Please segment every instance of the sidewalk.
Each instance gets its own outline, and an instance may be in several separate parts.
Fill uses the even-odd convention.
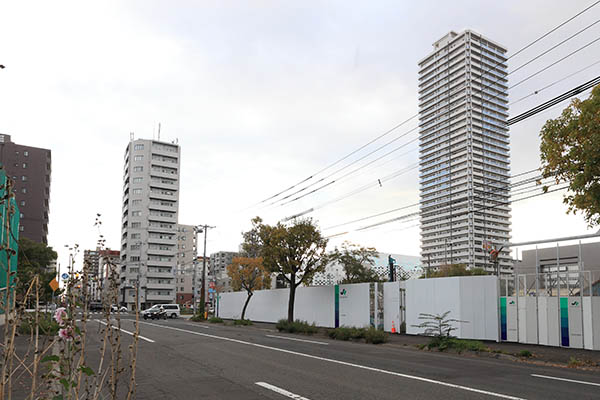
[[[487,347],[490,348],[491,352],[477,352],[467,351],[463,353],[473,356],[490,357],[501,358],[506,357],[520,361],[527,362],[540,362],[558,365],[563,367],[568,366],[575,366],[591,368],[600,368],[600,351],[595,351],[580,349],[567,348],[507,342],[480,341]],[[417,346],[426,345],[431,341],[429,337],[415,335],[399,334],[393,334],[389,333],[386,345],[399,346],[417,351],[429,351],[427,350],[419,350]],[[252,328],[276,331],[274,323],[253,322],[253,325],[245,328]],[[315,336],[327,335],[328,328],[319,328],[319,332]],[[533,355],[528,358],[518,356],[523,351],[528,351]]]

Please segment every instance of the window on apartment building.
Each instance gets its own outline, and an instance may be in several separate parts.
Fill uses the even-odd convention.
[[[27,176],[22,176],[21,179],[23,181],[27,181]]]
[[[24,231],[24,226],[22,225],[19,226],[19,231],[22,232]]]
[[[133,189],[132,192],[134,194],[141,194],[142,190],[141,188],[135,188],[137,189]]]
[[[27,168],[27,163],[23,163],[22,166],[22,168]]]
[[[141,215],[141,211],[132,211],[131,215],[134,217],[142,216]]]
[[[130,235],[131,239],[139,239],[140,237],[140,233],[134,233]]]
[[[138,256],[130,256],[130,261],[140,261],[140,257]]]
[[[21,200],[20,202],[20,206],[25,206],[26,203],[25,200]]]
[[[24,214],[22,213],[20,213],[20,218],[23,219],[24,218]]]
[[[143,178],[141,177],[136,177],[132,179],[132,183],[141,183],[143,180]]]
[[[138,244],[133,244],[135,245],[130,245],[130,249],[133,250],[139,250],[141,246]]]
[[[27,188],[22,188],[21,191],[21,193],[27,193]]]
[[[143,159],[143,155],[138,155],[134,156],[134,161],[142,161]]]
[[[24,151],[23,154],[24,156],[28,157],[29,155],[28,151]]]
[[[134,150],[142,150],[144,149],[144,145],[142,144],[137,144],[135,145],[134,146]]]
[[[137,205],[141,204],[141,199],[134,199],[136,200],[132,200],[131,204],[133,205]]]
[[[132,223],[131,224],[131,228],[139,228],[141,227],[141,223],[139,222],[134,222]]]
[[[133,170],[135,172],[142,172],[143,170],[143,166],[135,166]]]

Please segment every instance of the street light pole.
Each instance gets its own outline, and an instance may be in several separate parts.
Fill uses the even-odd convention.
[[[200,225],[196,227],[196,233],[204,233],[203,263],[201,283],[200,303],[202,308],[201,312],[205,312],[205,293],[206,287],[205,283],[206,277],[206,255],[207,233],[208,229],[215,228],[215,226],[211,226],[204,224],[206,225]],[[196,291],[195,287],[196,281],[196,259],[194,262],[194,289],[193,293],[194,311],[194,315],[196,312]],[[196,235],[196,250],[198,241]]]

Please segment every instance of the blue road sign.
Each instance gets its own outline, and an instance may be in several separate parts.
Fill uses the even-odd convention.
[[[62,279],[65,280],[69,278],[69,275],[67,273],[63,273],[61,276]]]

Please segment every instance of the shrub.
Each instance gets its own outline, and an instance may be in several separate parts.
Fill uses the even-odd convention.
[[[440,351],[444,351],[448,349],[453,349],[460,353],[467,350],[469,351],[482,352],[488,352],[491,350],[481,342],[476,340],[459,339],[451,337],[444,337],[437,336],[433,337],[427,346],[430,349],[436,348]]]
[[[310,324],[306,321],[296,320],[290,323],[285,319],[281,319],[276,323],[276,328],[279,332],[284,331],[290,333],[298,333],[311,335],[318,332],[318,329],[314,323]]]
[[[42,335],[54,336],[58,333],[59,325],[54,319],[51,313],[43,313],[39,315],[39,333]],[[29,315],[19,324],[18,331],[19,334],[31,334],[35,327],[35,319],[34,315]]]
[[[387,336],[384,332],[372,327],[368,328],[344,327],[340,327],[333,329],[328,330],[328,336],[333,339],[347,341],[351,339],[354,340],[359,340],[364,339],[368,343],[379,344],[387,341]]]
[[[373,327],[370,327],[369,329],[365,331],[365,339],[367,343],[378,344],[386,342],[388,338],[387,334],[382,330],[379,330]]]
[[[237,319],[233,321],[234,326],[235,325],[242,325],[246,326],[254,324],[252,322],[252,321],[245,319]]]
[[[527,358],[532,357],[532,353],[528,350],[522,350],[517,354],[521,357],[525,357]]]
[[[198,313],[194,315],[190,318],[191,321],[200,322],[206,321],[206,319],[204,317],[203,313]]]
[[[218,317],[213,317],[215,316],[208,318],[208,322],[213,323],[223,323],[223,319],[222,319]]]

